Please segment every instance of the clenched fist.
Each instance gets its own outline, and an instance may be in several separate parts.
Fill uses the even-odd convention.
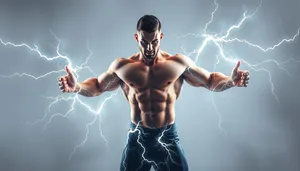
[[[60,88],[62,92],[75,92],[76,87],[76,83],[77,83],[76,79],[72,73],[72,72],[68,67],[67,65],[65,68],[65,69],[67,73],[67,75],[65,76],[63,76],[58,79],[59,83],[58,82],[59,88]]]

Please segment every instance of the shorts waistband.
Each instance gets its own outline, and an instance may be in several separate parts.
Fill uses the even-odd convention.
[[[175,123],[168,125],[165,126],[160,128],[152,128],[141,126],[143,125],[136,124],[132,122],[130,122],[130,127],[131,129],[135,129],[137,128],[141,130],[145,133],[160,133],[164,131],[169,131],[167,132],[171,131],[171,132],[176,130],[176,125]]]

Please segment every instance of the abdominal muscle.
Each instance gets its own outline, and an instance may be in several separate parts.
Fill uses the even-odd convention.
[[[145,89],[147,90],[139,91],[135,90],[131,91],[128,95],[128,100],[130,104],[131,110],[131,122],[138,124],[145,127],[156,128],[161,128],[168,125],[175,123],[175,113],[174,108],[176,97],[176,95],[173,89],[164,90],[154,89]]]

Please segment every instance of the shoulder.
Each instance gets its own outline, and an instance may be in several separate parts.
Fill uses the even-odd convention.
[[[133,60],[129,58],[120,57],[118,58],[117,58],[113,61],[112,62],[110,65],[109,69],[112,71],[115,71],[123,67],[127,64],[135,62]]]
[[[168,56],[168,60],[171,60],[181,64],[185,66],[190,66],[193,62],[190,58],[182,54],[175,54],[173,55],[169,57]]]

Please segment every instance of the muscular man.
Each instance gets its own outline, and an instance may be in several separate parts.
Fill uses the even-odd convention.
[[[77,82],[70,69],[66,66],[66,71],[68,75],[64,76],[59,79],[59,85],[62,92],[75,92],[85,96],[91,97],[98,96],[107,91],[114,91],[120,86],[131,107],[131,129],[123,155],[120,167],[120,171],[149,171],[152,165],[155,170],[164,171],[184,171],[188,170],[187,162],[180,144],[175,124],[175,112],[174,108],[176,99],[178,98],[184,81],[195,87],[204,87],[212,91],[222,91],[234,87],[246,87],[249,79],[249,72],[239,70],[240,63],[238,61],[230,77],[218,72],[210,72],[197,66],[191,59],[180,54],[172,55],[159,49],[163,35],[160,21],[154,15],[145,15],[138,20],[136,33],[133,35],[139,46],[140,51],[127,58],[119,58],[113,61],[107,71],[102,74],[97,78],[90,78],[82,82]]]

